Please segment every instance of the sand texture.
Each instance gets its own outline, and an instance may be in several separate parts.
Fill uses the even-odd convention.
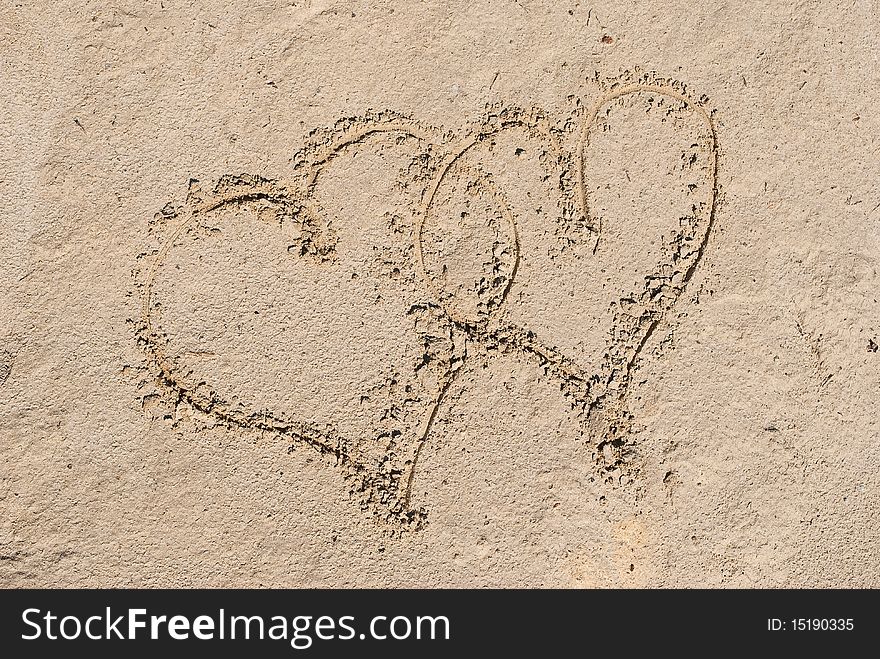
[[[324,1],[12,3],[0,2],[0,166],[0,586],[281,586],[707,587],[880,586],[880,119],[880,10],[875,2],[413,2]]]

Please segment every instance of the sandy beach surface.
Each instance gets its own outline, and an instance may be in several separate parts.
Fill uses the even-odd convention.
[[[875,2],[606,2],[530,0],[425,2],[298,0],[19,3],[1,0],[0,22],[0,586],[880,587],[880,119],[878,8]]]

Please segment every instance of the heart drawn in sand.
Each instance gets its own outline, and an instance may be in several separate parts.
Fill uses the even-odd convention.
[[[580,421],[599,481],[615,485],[630,481],[631,418],[626,403],[634,364],[651,336],[689,283],[704,251],[717,206],[717,140],[711,112],[680,84],[645,76],[625,76],[607,84],[593,104],[578,107],[560,123],[539,110],[494,105],[471,127],[455,135],[389,111],[340,121],[332,128],[313,132],[284,180],[249,175],[225,176],[207,193],[195,182],[185,203],[156,215],[164,236],[144,273],[140,339],[169,399],[218,424],[271,432],[333,456],[365,508],[397,526],[420,527],[427,513],[410,502],[423,448],[432,441],[432,426],[464,362],[481,353],[513,352],[537,363],[545,377],[556,379]]]

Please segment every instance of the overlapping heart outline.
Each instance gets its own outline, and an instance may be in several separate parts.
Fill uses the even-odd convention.
[[[414,119],[388,111],[357,121],[343,121],[295,160],[296,177],[283,181],[245,175],[223,177],[209,194],[194,185],[183,207],[165,207],[162,220],[176,224],[154,256],[144,281],[139,338],[164,390],[178,403],[184,403],[230,427],[270,431],[334,456],[365,506],[397,528],[421,528],[428,512],[411,506],[412,490],[423,448],[428,443],[438,411],[467,357],[460,355],[433,360],[442,365],[438,388],[419,429],[415,452],[403,465],[368,465],[357,456],[357,442],[342,436],[332,427],[302,422],[273,412],[237,409],[222,400],[207,381],[184,382],[167,351],[166,339],[153,320],[153,287],[159,270],[177,241],[193,223],[221,208],[257,203],[298,220],[303,230],[300,253],[320,259],[332,252],[316,193],[322,173],[330,162],[351,146],[382,134],[413,140],[442,155],[430,169],[416,213],[414,243],[417,264],[428,298],[425,308],[470,341],[506,351],[516,351],[538,361],[546,373],[558,379],[591,442],[596,479],[609,484],[623,484],[634,477],[627,460],[631,420],[626,403],[633,366],[652,334],[686,287],[702,257],[715,218],[718,201],[718,146],[714,119],[705,97],[694,99],[683,84],[644,74],[626,74],[605,84],[604,92],[583,115],[575,154],[563,150],[556,131],[543,111],[503,107],[491,113],[472,130],[460,138],[427,128]],[[515,255],[509,272],[477,314],[463,314],[430,274],[422,239],[439,191],[469,151],[481,142],[512,128],[527,129],[542,139],[553,157],[549,165],[560,182],[560,220],[571,228],[593,236],[593,253],[601,236],[601,221],[590,213],[584,170],[584,155],[603,111],[618,99],[645,92],[679,104],[697,115],[707,132],[707,198],[695,204],[671,248],[678,276],[647,276],[645,288],[621,300],[613,320],[614,337],[598,370],[587,372],[561,350],[543,343],[533,330],[499,321],[519,264],[520,246],[516,220],[499,190],[489,190],[512,235]],[[574,179],[568,184],[563,174],[576,162]]]

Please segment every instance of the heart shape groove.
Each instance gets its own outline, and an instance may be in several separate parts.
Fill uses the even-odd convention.
[[[427,127],[413,119],[390,111],[340,121],[330,129],[315,131],[293,161],[293,175],[284,181],[249,175],[225,176],[207,194],[193,181],[185,204],[166,207],[155,219],[167,231],[145,274],[139,338],[168,398],[218,424],[271,432],[334,457],[363,506],[398,528],[421,528],[428,511],[411,506],[420,460],[448,392],[467,363],[513,352],[537,365],[544,377],[556,379],[584,431],[598,483],[616,486],[633,482],[638,472],[633,460],[632,417],[626,405],[633,369],[643,348],[690,281],[703,254],[716,213],[718,150],[713,114],[681,84],[642,74],[628,74],[607,83],[597,101],[557,125],[543,111],[496,105],[460,135]],[[615,131],[618,124],[645,125],[643,130]]]

